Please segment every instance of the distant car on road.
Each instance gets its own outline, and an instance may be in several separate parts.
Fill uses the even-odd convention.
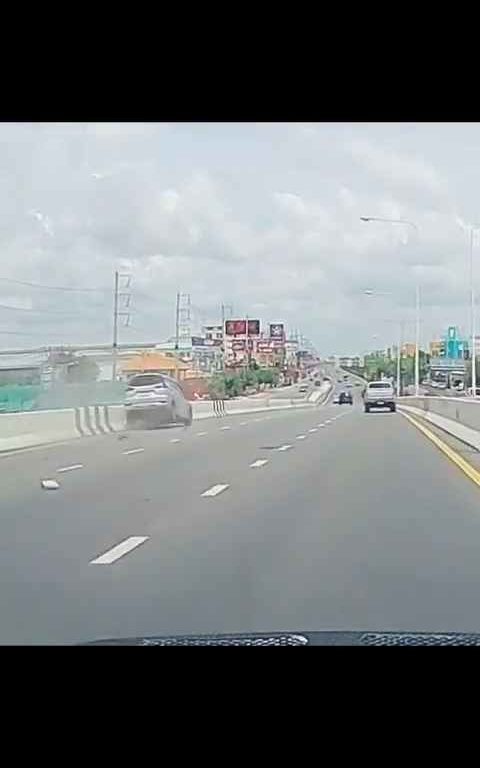
[[[364,394],[364,409],[366,413],[370,412],[371,408],[387,408],[392,412],[396,410],[395,395],[393,387],[389,381],[382,380],[380,381],[374,381],[367,384]]]
[[[171,424],[182,424],[189,427],[192,422],[192,406],[186,399],[184,394],[177,381],[163,374],[146,373],[133,376],[128,382],[125,404],[127,428],[139,424],[156,427]]]
[[[352,393],[350,392],[344,392],[346,391],[340,393],[339,400],[339,404],[348,404],[352,405],[353,404],[353,400]]]

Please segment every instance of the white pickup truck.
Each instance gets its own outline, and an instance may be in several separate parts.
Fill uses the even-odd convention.
[[[364,391],[363,397],[364,401],[364,409],[367,414],[373,408],[387,408],[391,411],[396,411],[395,394],[393,386],[390,381],[382,380],[368,383]]]

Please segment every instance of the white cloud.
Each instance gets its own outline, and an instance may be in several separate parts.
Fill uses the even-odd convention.
[[[368,170],[386,181],[393,186],[399,184],[412,185],[425,190],[431,194],[446,193],[446,185],[438,171],[427,163],[421,156],[413,156],[387,149],[364,138],[352,139],[347,147],[352,156],[356,160]]]
[[[20,288],[13,298],[35,308],[73,311],[74,318],[61,325],[46,314],[16,320],[9,315],[7,329],[34,330],[49,342],[59,330],[71,341],[108,341],[111,331],[111,290],[115,268],[132,272],[132,295],[137,311],[133,327],[162,339],[173,332],[176,291],[191,292],[193,303],[214,321],[221,303],[233,303],[236,313],[260,312],[262,320],[282,320],[311,337],[322,351],[352,352],[366,345],[380,313],[379,302],[365,302],[364,287],[392,292],[390,299],[381,305],[382,316],[412,321],[414,281],[422,280],[423,333],[438,333],[443,325],[464,321],[468,282],[468,239],[464,231],[478,185],[472,175],[461,184],[451,182],[452,167],[461,177],[463,156],[457,155],[459,127],[443,128],[442,152],[434,154],[435,125],[416,134],[393,125],[269,124],[104,124],[28,124],[0,126],[0,183],[2,276],[33,282],[105,289],[105,294],[67,294]],[[418,235],[406,227],[360,222],[360,216],[409,219],[419,225]],[[392,325],[386,324],[380,335],[390,338]]]

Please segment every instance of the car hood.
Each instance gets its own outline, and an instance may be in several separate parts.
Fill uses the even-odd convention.
[[[81,645],[178,646],[330,646],[336,645],[343,646],[428,646],[432,645],[445,646],[480,646],[480,633],[418,632],[389,632],[376,631],[313,631],[258,633],[224,634],[174,635],[106,639],[90,641]]]

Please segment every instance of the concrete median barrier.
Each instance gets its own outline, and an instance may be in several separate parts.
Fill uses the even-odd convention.
[[[480,430],[480,400],[466,398],[452,397],[454,398],[429,396],[421,397],[410,396],[397,398],[399,407],[406,406],[417,408],[427,413],[437,414],[442,417],[455,421],[476,430]]]
[[[398,398],[398,406],[399,410],[422,418],[476,449],[480,451],[480,402],[468,398],[425,397],[404,397]]]
[[[9,414],[0,414],[0,453],[31,447],[67,441],[78,438],[82,438],[124,431],[126,427],[125,409],[123,405],[97,405],[65,409],[60,409]],[[275,398],[257,399],[252,397],[235,400],[193,402],[192,406],[193,420],[268,411],[318,407],[319,402],[295,401],[283,401]],[[327,397],[328,392],[323,391],[319,396]]]
[[[60,409],[58,410],[30,412],[0,415],[0,451],[8,451],[48,443],[69,440],[79,436],[75,418],[75,409]]]
[[[79,438],[118,432],[125,430],[125,411],[124,406],[118,405],[112,406],[101,405],[97,406],[84,406],[76,408],[39,411],[0,415],[0,452],[8,452],[24,448],[67,441]]]

